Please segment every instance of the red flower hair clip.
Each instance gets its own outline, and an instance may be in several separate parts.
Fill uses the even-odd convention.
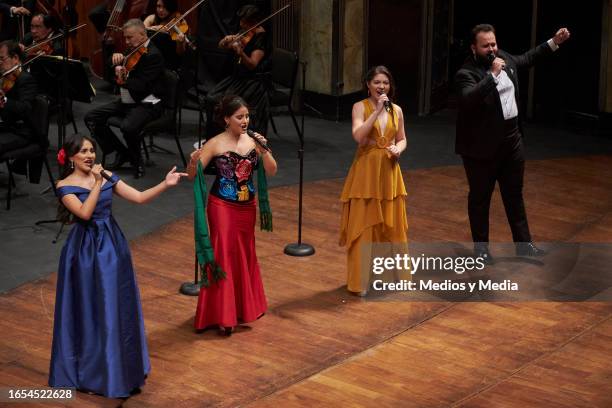
[[[63,148],[59,150],[57,154],[57,160],[60,165],[64,166],[65,164],[66,158],[66,154],[64,148]]]

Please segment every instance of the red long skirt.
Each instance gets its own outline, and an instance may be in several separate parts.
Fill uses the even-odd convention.
[[[209,272],[210,287],[201,287],[199,295],[194,325],[196,329],[202,329],[215,325],[230,327],[236,326],[240,322],[248,322],[253,321],[260,317],[267,309],[267,303],[255,250],[255,240],[254,231],[256,220],[256,207],[255,200],[244,204],[233,204],[209,194],[207,210],[209,228],[215,259],[226,273],[226,278],[213,283]]]

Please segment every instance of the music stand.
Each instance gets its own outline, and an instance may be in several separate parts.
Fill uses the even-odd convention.
[[[58,123],[59,129],[58,136],[59,150],[63,144],[65,128],[64,127],[64,120],[65,112],[63,107],[65,98],[75,101],[87,103],[91,103],[95,95],[95,90],[89,81],[86,71],[81,61],[67,58],[60,56],[41,56],[31,64],[30,71],[37,81],[41,92],[48,95],[58,101],[60,108]],[[37,221],[34,225],[38,225],[61,222],[58,219]],[[52,243],[56,243],[65,225],[63,222]],[[70,77],[70,81],[66,80]]]
[[[61,80],[63,67],[63,58],[60,56],[54,56],[46,55],[39,58],[31,64],[30,73],[38,80],[39,90],[48,95],[57,98],[59,94],[59,88],[63,85]],[[89,81],[84,65],[81,61],[67,58],[65,63],[67,74],[71,81],[66,81],[65,88],[63,89],[64,97],[78,102],[91,103],[96,94],[93,86]]]
[[[89,82],[86,71],[81,61],[67,58],[65,64],[62,56],[42,56],[31,64],[30,72],[37,79],[39,90],[57,102],[60,108],[58,120],[58,125],[60,129],[58,140],[58,151],[64,142],[65,131],[64,129],[66,113],[64,107],[65,100],[91,103],[95,95],[95,91],[93,87]],[[68,81],[62,81],[64,69],[66,70],[66,76],[71,79]]]

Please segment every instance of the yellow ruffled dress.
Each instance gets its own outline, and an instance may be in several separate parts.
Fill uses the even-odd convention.
[[[395,158],[389,156],[386,148],[393,143],[398,130],[397,113],[389,114],[384,135],[381,135],[379,122],[376,120],[368,138],[376,143],[372,145],[359,146],[345,182],[340,200],[343,204],[340,235],[340,246],[347,245],[347,289],[352,292],[368,291],[372,278],[372,265],[362,268],[362,261],[371,259],[372,243],[393,243],[405,248],[408,241],[407,235],[408,227],[405,202],[407,195],[399,164]],[[371,104],[367,99],[360,102],[364,104],[364,121],[375,111]]]

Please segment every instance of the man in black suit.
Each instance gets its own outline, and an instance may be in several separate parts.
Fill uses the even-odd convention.
[[[29,9],[31,9],[31,5],[28,7],[22,6],[20,0],[2,0],[0,3],[0,12],[9,17],[29,16],[31,14]]]
[[[488,249],[489,235],[489,207],[496,180],[499,184],[501,195],[516,247],[517,254],[523,256],[540,256],[545,252],[533,245],[528,225],[523,198],[524,155],[519,100],[518,69],[530,67],[542,57],[556,51],[559,45],[568,39],[571,33],[565,28],[559,29],[553,38],[521,55],[512,55],[498,49],[493,25],[481,24],[472,29],[472,54],[455,76],[458,98],[458,112],[456,130],[456,152],[462,156],[469,185],[468,210],[473,240],[475,244],[475,255],[483,258],[488,264],[493,261]]]
[[[12,39],[17,39],[20,24],[24,24],[24,30],[27,30],[27,23],[35,2],[31,0],[24,1],[22,5],[21,0],[0,0],[0,41]]]
[[[15,69],[13,73],[16,78],[11,87],[6,80],[10,75],[4,78],[0,90],[0,116],[2,120],[0,124],[0,154],[28,145],[34,136],[31,126],[30,118],[32,114],[32,103],[37,94],[37,85],[35,79],[26,71],[21,69],[22,53],[18,43],[11,41],[5,41],[0,44],[0,69],[3,73]]]
[[[147,40],[146,30],[142,21],[138,19],[130,19],[123,27],[124,37],[129,50],[142,45],[147,50],[142,55],[135,66],[128,73],[123,65],[125,57],[119,53],[112,54],[112,64],[115,68],[115,75],[120,81],[120,98],[115,101],[95,109],[87,113],[84,119],[87,126],[105,153],[117,151],[115,162],[106,167],[112,170],[119,167],[129,160],[134,167],[136,179],[144,174],[144,167],[140,152],[142,138],[141,131],[147,123],[160,117],[162,113],[162,105],[161,100],[165,94],[163,79],[164,65],[163,56],[157,48]],[[112,117],[122,117],[120,129],[127,143],[126,148],[109,127],[107,121]]]
[[[60,23],[54,16],[49,14],[37,13],[32,18],[30,24],[30,32],[26,33],[23,42],[24,49],[43,42],[57,35]],[[48,43],[51,49],[50,55],[62,56],[64,53],[64,42],[61,38],[57,38]],[[34,48],[28,56],[30,57],[42,51],[42,46],[39,48]]]

